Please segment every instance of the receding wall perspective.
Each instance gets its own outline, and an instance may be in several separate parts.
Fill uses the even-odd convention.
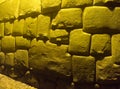
[[[12,78],[17,81],[20,81],[38,89],[120,89],[120,0],[0,0],[0,73],[8,76]],[[32,88],[27,88],[23,87],[22,89],[30,89]],[[16,89],[20,89],[16,85]],[[8,87],[4,89],[9,89]]]

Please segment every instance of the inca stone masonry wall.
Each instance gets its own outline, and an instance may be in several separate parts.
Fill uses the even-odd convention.
[[[120,0],[28,0],[30,1],[22,0],[1,0],[0,3],[0,62],[1,66],[0,68],[0,72],[9,76],[17,80],[19,80],[34,86],[40,89],[92,89],[96,88],[101,89],[119,89],[120,71],[120,10]]]

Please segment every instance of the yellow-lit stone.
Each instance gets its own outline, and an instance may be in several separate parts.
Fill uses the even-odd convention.
[[[80,27],[78,28],[82,27],[82,10],[79,8],[70,8],[68,9],[61,9],[52,21],[52,26],[58,28],[77,28]]]
[[[0,23],[0,38],[4,36],[4,23]]]
[[[0,52],[0,65],[3,64],[4,64],[5,60],[5,54],[2,52]]]
[[[22,67],[23,66],[28,67],[28,51],[26,50],[17,50],[15,53],[15,65],[21,66]]]
[[[2,42],[0,38],[0,53],[1,51],[2,46],[1,48],[2,45]]]
[[[26,38],[24,38],[21,36],[17,36],[16,39],[16,48],[19,49],[28,49],[30,46],[30,40]]]
[[[16,19],[13,24],[13,28],[12,33],[13,36],[19,36],[23,35],[24,22],[24,19],[19,20],[17,19]]]
[[[41,13],[41,0],[28,0],[30,1],[24,0],[20,0],[19,13],[20,17],[21,15],[32,14],[35,13],[33,14],[40,13]]]
[[[11,35],[12,33],[13,26],[12,22],[7,22],[3,25],[5,25],[4,28],[4,35]]]
[[[2,39],[2,51],[5,52],[14,52],[15,50],[15,38],[11,36],[4,36]]]
[[[5,65],[14,66],[14,53],[6,53],[5,58]]]

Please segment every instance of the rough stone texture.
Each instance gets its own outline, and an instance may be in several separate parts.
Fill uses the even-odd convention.
[[[5,52],[14,52],[15,50],[15,38],[11,36],[4,36],[2,39],[2,44],[1,48],[2,46],[2,51]]]
[[[78,82],[85,83],[83,82],[88,83],[86,82],[90,83],[94,82],[95,68],[95,58],[91,56],[78,56],[74,55],[72,58],[72,68],[73,80],[74,82]]]
[[[107,57],[106,57],[102,59],[97,61],[96,64],[96,77],[97,81],[105,81],[103,82],[108,81],[113,81],[113,82],[117,80],[119,80],[120,74],[120,65],[118,65],[115,63],[113,58],[111,57],[113,56],[109,56]]]
[[[58,11],[60,9],[61,1],[62,0],[41,0],[42,4],[42,13],[46,13]]]
[[[13,28],[12,33],[13,36],[22,36],[23,34],[24,23],[24,19],[20,19],[22,20],[15,20],[13,24]]]
[[[0,11],[1,15],[0,13],[0,20],[7,20],[12,19],[16,17],[17,19],[18,15],[18,12],[19,0],[1,0],[0,3],[0,9],[1,7]]]
[[[25,22],[23,32],[24,37],[25,36],[32,37],[36,37],[37,35],[37,18],[35,18],[29,17],[25,19]]]
[[[50,16],[44,15],[43,16],[42,14],[38,16],[37,27],[37,37],[41,37],[40,38],[44,37],[48,37],[49,30],[50,26],[50,19],[51,21]]]
[[[6,53],[5,58],[5,64],[10,66],[14,66],[14,53]]]
[[[20,16],[28,14],[34,14],[32,13],[36,14],[41,13],[41,0],[30,0],[28,1],[24,0],[20,0],[19,13]]]
[[[1,48],[2,42],[0,38],[0,53],[1,51],[1,50],[2,46]]]
[[[120,34],[114,34],[112,37],[111,42],[112,50],[112,54],[113,58],[117,64],[120,64],[120,53],[119,55],[120,51],[120,47],[119,49],[120,45],[119,47],[120,43],[120,39],[118,38],[120,38]]]
[[[52,44],[48,42],[46,44],[42,42],[44,41],[38,40],[38,41],[35,39],[33,39],[31,43],[31,47],[29,51],[29,63],[30,67],[33,67],[31,68],[36,69],[42,72],[43,70],[43,74],[46,74],[51,77],[60,77],[64,76],[62,77],[67,77],[71,76],[71,58],[70,54],[67,53],[67,47],[66,45],[58,46],[54,44]]]
[[[67,8],[80,7],[84,7],[90,5],[92,5],[92,0],[62,0],[62,4],[61,7],[63,8]]]
[[[19,49],[26,49],[30,48],[30,40],[21,36],[17,36],[16,39],[16,48]]]
[[[64,29],[60,29],[52,30],[51,28],[50,33],[50,42],[52,42],[58,44],[68,44],[69,42],[69,37],[68,32]]]
[[[111,54],[111,40],[110,35],[106,34],[96,34],[92,36],[91,44],[91,48],[90,51],[91,55],[96,56],[107,56]]]
[[[0,23],[0,38],[3,37],[4,37],[4,23]]]
[[[28,67],[28,51],[26,50],[22,50],[20,49],[16,51],[15,54],[15,65]]]
[[[26,84],[22,83],[18,81],[16,81],[4,75],[0,74],[0,89],[17,89],[15,88],[20,89],[37,89]]]
[[[73,28],[74,27],[75,28],[82,27],[82,10],[79,8],[70,8],[68,9],[61,9],[52,21],[52,26],[58,28]]]
[[[113,33],[120,32],[120,18],[119,16],[120,12],[120,8],[118,7],[117,7],[112,10],[108,9],[110,8],[99,6],[93,6],[89,7],[86,7],[83,14],[83,28],[85,32],[96,33]]]
[[[6,22],[4,25],[4,35],[11,35],[12,34],[13,24],[10,22]]]
[[[90,49],[90,46],[91,34],[86,33],[81,30],[83,29],[76,29],[72,31],[71,30],[69,42],[69,46],[68,51],[72,54],[85,55],[89,55],[90,51],[89,53]]]
[[[0,52],[0,65],[3,64],[4,64],[5,60],[5,54],[2,52]]]

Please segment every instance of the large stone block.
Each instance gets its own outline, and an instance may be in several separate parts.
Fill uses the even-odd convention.
[[[58,11],[60,9],[61,1],[62,0],[41,0],[42,4],[42,13],[46,13]]]
[[[11,36],[4,36],[2,39],[2,51],[5,52],[15,52],[15,38]]]
[[[37,25],[37,37],[41,37],[40,38],[44,37],[48,37],[49,30],[50,26],[50,20],[51,20],[50,16],[44,15],[42,15],[42,14],[38,16]]]
[[[52,22],[52,26],[55,28],[76,28],[80,27],[78,28],[82,27],[82,10],[79,8],[70,8],[68,9],[61,9],[57,14],[55,17]]]
[[[4,35],[11,35],[12,33],[13,26],[12,22],[6,22],[4,25]]]
[[[30,46],[30,40],[21,36],[17,36],[16,39],[16,48],[19,49],[28,49]]]
[[[67,77],[71,76],[71,55],[67,53],[67,48],[68,46],[66,45],[58,46],[47,41],[46,44],[42,41],[40,40],[37,41],[36,39],[33,39],[31,43],[31,48],[29,50],[29,63],[30,67],[34,69],[35,70],[39,70],[39,72],[41,72],[45,75],[49,76],[55,79],[55,78],[60,77]]]
[[[91,55],[96,56],[102,56],[100,55],[104,56],[107,56],[111,54],[111,39],[110,35],[106,34],[96,34],[92,36],[91,44],[91,48],[90,51]]]
[[[90,46],[91,34],[86,33],[81,30],[83,29],[76,29],[72,31],[71,30],[69,42],[69,46],[68,50],[71,54],[84,55],[89,55],[90,51],[89,53],[90,49]]]
[[[68,32],[64,29],[60,29],[52,30],[51,28],[50,33],[50,42],[55,43],[59,45],[60,44],[68,44],[69,42],[69,36]]]
[[[24,37],[25,36],[32,37],[36,37],[37,35],[37,18],[35,18],[29,17],[25,19],[24,27],[23,32]]]
[[[28,1],[24,0],[20,0],[19,13],[20,16],[28,14],[32,14],[41,13],[41,0],[30,0]]]
[[[83,82],[87,83],[91,83],[94,82],[95,68],[95,58],[91,56],[78,56],[74,55],[72,58],[72,68],[73,80],[74,82],[78,82],[85,83]]]
[[[17,19],[18,15],[18,10],[19,4],[19,0],[1,0],[0,3],[0,9],[1,7],[0,11],[1,15],[0,13],[0,20],[7,20],[12,19],[16,17]]]
[[[22,36],[23,34],[24,23],[24,19],[19,20],[17,19],[16,19],[13,24],[13,28],[12,33],[13,36]]]
[[[14,66],[14,53],[6,53],[5,58],[5,65]]]
[[[118,7],[117,7],[112,10],[109,9],[109,8],[102,6],[93,6],[89,7],[86,7],[83,14],[83,28],[85,32],[96,33],[113,33],[120,32],[120,18],[119,16],[120,12],[120,8]]]
[[[15,65],[21,67],[26,66],[24,67],[28,67],[28,51],[26,50],[22,50],[20,49],[16,51],[15,54]]]
[[[0,52],[0,65],[3,65],[5,62],[5,54],[2,52]]]
[[[4,37],[4,23],[0,23],[0,38]]]
[[[92,2],[94,1],[90,0],[62,0],[62,4],[61,7],[63,8],[67,8],[80,7],[84,7],[90,5],[92,5]]]

